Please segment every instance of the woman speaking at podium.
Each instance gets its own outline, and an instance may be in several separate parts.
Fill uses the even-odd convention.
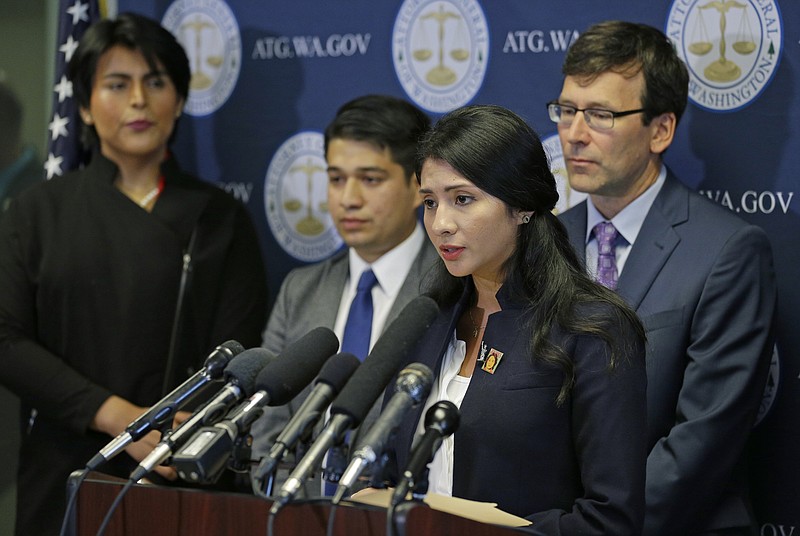
[[[417,167],[426,229],[441,258],[429,287],[442,312],[411,355],[433,368],[437,376],[430,398],[399,428],[396,445],[397,467],[402,475],[414,435],[422,431],[421,415],[437,400],[448,399],[460,407],[460,425],[436,453],[429,472],[430,491],[498,505],[500,509],[533,521],[532,530],[542,534],[639,535],[643,524],[646,447],[646,385],[643,329],[634,312],[616,295],[588,278],[572,250],[564,228],[551,212],[559,196],[540,139],[520,117],[498,106],[469,106],[446,114],[421,142]]]

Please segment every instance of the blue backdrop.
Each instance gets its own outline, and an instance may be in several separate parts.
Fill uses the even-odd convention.
[[[159,19],[183,41],[193,64],[192,94],[173,149],[184,167],[230,191],[248,204],[260,233],[273,296],[286,272],[299,264],[324,258],[341,245],[326,212],[324,164],[321,133],[341,103],[368,92],[404,96],[426,109],[434,120],[449,109],[468,103],[503,104],[525,117],[546,140],[557,176],[564,177],[554,125],[548,120],[544,104],[559,94],[564,50],[589,25],[609,18],[646,22],[667,32],[692,71],[690,103],[665,160],[685,183],[761,227],[771,236],[780,287],[779,337],[752,449],[753,493],[763,535],[800,535],[800,470],[798,460],[800,397],[800,287],[795,279],[800,258],[800,204],[796,196],[800,163],[800,104],[798,100],[800,48],[800,3],[790,0],[741,0],[723,5],[702,0],[661,0],[648,2],[559,0],[296,0],[292,1],[202,0],[149,1],[118,0],[119,11],[136,11]],[[561,210],[581,197],[564,188]]]

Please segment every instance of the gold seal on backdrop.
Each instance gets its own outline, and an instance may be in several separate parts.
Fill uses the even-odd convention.
[[[428,1],[406,0],[401,6],[395,22],[392,39],[394,67],[400,82],[408,96],[421,107],[432,112],[445,112],[466,104],[475,96],[482,85],[487,67],[489,48],[488,26],[480,4],[475,0],[432,0]]]
[[[265,180],[264,193],[265,212],[270,229],[274,238],[287,253],[296,259],[307,262],[315,262],[326,258],[339,249],[343,243],[334,226],[327,207],[327,186],[328,182],[327,167],[324,157],[324,138],[320,132],[300,132],[287,139],[278,149],[270,162]]]
[[[668,15],[666,33],[673,42],[679,55],[686,62],[691,78],[689,97],[695,104],[712,111],[733,111],[748,105],[759,96],[775,75],[783,47],[783,25],[778,5],[774,0],[679,0],[674,2]]]
[[[214,112],[227,101],[237,83],[240,69],[242,50],[238,24],[231,10],[226,3],[220,0],[175,0],[167,10],[161,24],[173,33],[183,46],[189,58],[191,70],[190,93],[185,108],[186,113],[195,116],[203,116]]]

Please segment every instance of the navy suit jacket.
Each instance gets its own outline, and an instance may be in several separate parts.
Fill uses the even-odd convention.
[[[636,310],[647,331],[648,418],[649,453],[647,465],[647,506],[644,535],[690,534],[740,526],[745,534],[753,524],[743,460],[746,442],[762,396],[774,340],[773,320],[776,304],[776,286],[769,242],[764,231],[689,190],[670,172],[644,221],[619,278],[617,292]],[[585,259],[586,201],[560,215],[578,255]]]
[[[484,338],[487,347],[504,353],[493,374],[484,371],[477,363],[461,407],[460,425],[454,436],[453,496],[497,504],[500,509],[531,520],[533,532],[550,535],[627,535],[640,533],[644,514],[644,486],[646,455],[646,378],[643,346],[637,343],[614,370],[608,370],[609,353],[606,344],[594,336],[568,336],[554,329],[550,340],[564,348],[575,364],[575,381],[567,401],[560,406],[555,403],[564,379],[563,371],[530,358],[530,328],[523,325],[523,305],[502,289],[497,294],[502,310],[489,316]],[[430,366],[438,378],[443,358],[458,320],[470,298],[470,288],[457,305],[443,309],[412,355],[415,360]],[[400,474],[407,465],[410,446],[422,413],[422,403],[403,422],[397,432],[394,452],[390,452],[389,473]],[[615,326],[613,336],[631,338],[631,326]]]

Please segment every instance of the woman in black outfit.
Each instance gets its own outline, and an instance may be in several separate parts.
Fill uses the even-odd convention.
[[[167,148],[188,93],[191,73],[186,53],[172,35],[153,20],[125,13],[114,20],[99,21],[87,31],[70,61],[69,72],[92,154],[89,166],[31,188],[11,205],[0,229],[0,380],[21,398],[24,428],[18,482],[17,535],[56,534],[63,516],[66,479],[138,416],[200,366],[212,348],[231,338],[248,347],[259,345],[266,316],[266,280],[257,236],[244,206],[214,186],[183,173]],[[124,476],[151,450],[160,437],[154,431],[101,469]],[[168,467],[156,469],[165,477],[175,476]]]

